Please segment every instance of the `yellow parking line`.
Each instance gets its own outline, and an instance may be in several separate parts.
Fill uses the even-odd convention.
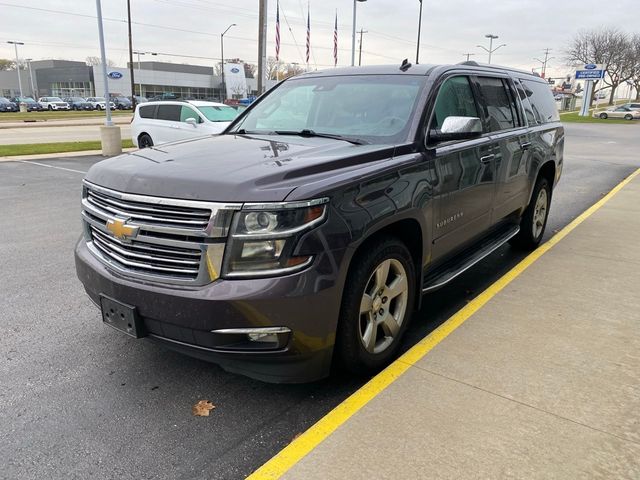
[[[567,225],[548,241],[535,250],[463,308],[451,317],[440,326],[349,397],[247,478],[249,480],[278,479],[311,451],[347,420],[374,398],[456,329],[526,269],[601,207],[634,178],[640,174],[640,167],[600,200]]]

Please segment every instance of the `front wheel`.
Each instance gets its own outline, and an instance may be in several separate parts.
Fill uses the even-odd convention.
[[[369,246],[363,254],[356,258],[350,270],[344,291],[336,340],[336,353],[345,368],[354,374],[371,374],[386,366],[395,356],[413,311],[416,293],[415,268],[411,254],[401,241],[392,237],[386,237]]]
[[[601,113],[599,116],[600,119],[607,119],[608,117],[609,116],[605,113]]]
[[[626,114],[624,117],[624,119],[629,120],[633,120],[633,116],[630,114]]]
[[[527,250],[533,250],[540,244],[546,227],[551,198],[551,188],[546,178],[541,177],[537,180],[531,200],[521,219],[520,226],[520,231],[510,242],[513,246]]]
[[[49,111],[52,111],[53,109],[51,105],[49,105],[48,108]]]

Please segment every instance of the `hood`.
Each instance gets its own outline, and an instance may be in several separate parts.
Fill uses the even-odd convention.
[[[310,183],[325,182],[328,189],[335,174],[353,170],[364,169],[378,162],[387,162],[394,152],[393,145],[353,145],[345,141],[321,138],[303,138],[292,136],[266,136],[220,135],[162,145],[152,148],[140,150],[99,162],[90,169],[86,177],[87,181],[116,190],[147,195],[210,201],[233,202],[282,201],[297,187]]]

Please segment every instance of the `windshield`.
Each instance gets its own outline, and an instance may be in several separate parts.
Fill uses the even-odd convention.
[[[105,102],[105,98],[103,97],[95,97],[94,96],[93,101],[98,102]]]
[[[279,131],[286,132],[299,132],[305,130],[320,134],[329,134],[363,139],[370,143],[393,143],[401,140],[405,136],[421,90],[425,82],[425,76],[401,75],[355,75],[349,76],[302,78],[286,81],[251,109],[234,129],[257,133],[274,134]]]
[[[49,97],[48,101],[51,102],[62,102],[62,99],[58,97]]]
[[[5,99],[7,98],[1,97],[0,98],[0,103],[10,103],[9,100]]]
[[[215,122],[229,122],[236,118],[238,112],[234,108],[227,106],[197,106],[198,110],[210,121]]]
[[[86,100],[84,98],[80,97],[73,97],[70,99],[74,102],[85,102]]]

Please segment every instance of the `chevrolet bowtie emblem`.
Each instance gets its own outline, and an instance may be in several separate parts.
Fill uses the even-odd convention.
[[[126,224],[127,220],[120,219],[116,218],[117,219],[110,219],[107,221],[106,228],[117,238],[123,241],[132,239],[136,237],[140,227],[132,226]]]

